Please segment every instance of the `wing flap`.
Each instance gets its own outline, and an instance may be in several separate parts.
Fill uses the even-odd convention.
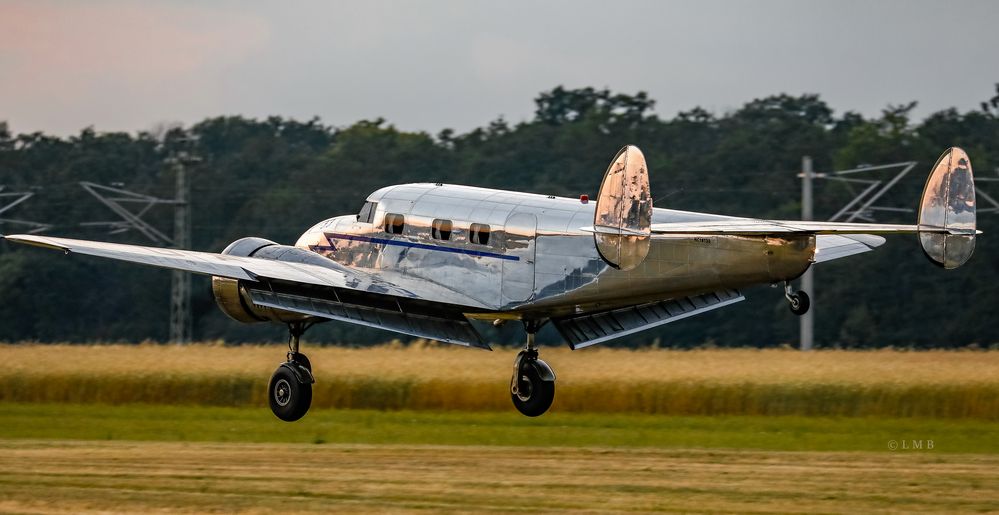
[[[489,350],[489,345],[483,341],[468,319],[459,313],[441,310],[431,313],[418,313],[407,309],[403,304],[396,303],[393,310],[387,302],[379,306],[343,303],[333,298],[325,298],[321,296],[257,289],[250,289],[249,294],[254,304],[328,319],[352,323],[450,343],[481,348]]]
[[[744,300],[744,296],[736,290],[722,290],[717,292],[633,306],[602,312],[561,318],[551,320],[556,328],[568,342],[572,349],[578,349],[645,330]]]

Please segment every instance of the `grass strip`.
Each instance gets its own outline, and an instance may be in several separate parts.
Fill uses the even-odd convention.
[[[999,453],[999,423],[972,419],[934,419],[865,417],[738,416],[670,416],[631,414],[554,413],[532,420],[516,413],[348,410],[313,410],[301,421],[289,424],[278,421],[266,408],[199,407],[187,406],[34,404],[0,403],[0,439],[45,439],[252,442],[378,444],[692,448],[754,449],[792,451],[873,451],[920,454],[937,453]]]
[[[786,382],[653,381],[645,382],[614,380],[596,382],[570,379],[560,382],[553,410],[563,412],[624,412],[673,415],[774,415],[943,418],[975,418],[999,421],[999,383],[966,382],[957,384]],[[73,374],[18,373],[3,377],[0,383],[0,402],[197,405],[266,407],[267,376],[188,374]],[[508,411],[510,406],[507,380],[497,375],[492,381],[458,378],[452,380],[386,376],[322,377],[314,386],[313,407],[318,408],[396,410]]]

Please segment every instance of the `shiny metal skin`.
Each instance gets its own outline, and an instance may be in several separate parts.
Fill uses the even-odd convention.
[[[311,317],[304,314],[255,304],[249,294],[242,281],[235,279],[212,276],[212,292],[217,305],[222,312],[234,320],[244,323],[271,322],[286,324],[292,322],[306,320]]]
[[[652,200],[646,162],[643,154],[637,147],[629,145],[621,149],[612,161],[605,173],[599,192],[593,220],[595,245],[601,257],[614,267],[626,271],[636,268],[648,256],[650,245],[652,206]]]
[[[242,323],[270,322],[287,323],[303,320],[310,317],[301,314],[262,306],[254,304],[247,291],[239,279],[219,276],[212,276],[212,289],[214,300],[221,311],[232,319]],[[283,248],[292,249],[297,253],[304,252],[296,247],[281,246],[272,241],[261,238],[250,237],[236,240],[224,249],[221,254],[242,257],[253,257],[265,249]]]
[[[924,251],[931,261],[947,269],[957,268],[969,260],[975,248],[976,220],[976,203],[972,167],[967,154],[961,149],[956,147],[946,150],[936,163],[925,185],[921,200],[918,222],[920,229],[919,237]],[[929,229],[945,229],[954,232],[950,234],[926,231]]]
[[[789,280],[801,275],[814,258],[815,236],[790,234],[785,237],[669,235],[649,237],[649,249],[646,257],[626,271],[608,264],[594,244],[593,234],[585,230],[595,219],[596,205],[574,199],[462,186],[426,183],[384,187],[366,199],[377,206],[371,223],[360,222],[353,214],[323,221],[302,235],[295,246],[310,248],[346,267],[378,273],[396,271],[451,290],[456,295],[473,297],[483,307],[466,309],[469,316],[484,319],[506,318],[537,319],[611,308],[743,286]],[[729,217],[650,208],[650,223],[725,220]],[[490,225],[492,234],[488,246],[469,243],[468,232],[472,223]],[[431,225],[436,218],[452,221],[452,234],[448,242],[432,238]],[[382,223],[386,214],[402,214],[406,223],[401,234],[387,234]]]
[[[243,323],[252,323],[268,321],[267,317],[256,314],[252,306],[243,295],[240,290],[239,280],[224,277],[212,276],[212,293],[216,304],[223,313],[234,320]]]

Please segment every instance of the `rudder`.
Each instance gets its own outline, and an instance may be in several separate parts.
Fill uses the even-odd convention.
[[[605,174],[599,191],[594,218],[594,234],[595,244],[600,255],[607,263],[620,270],[630,270],[640,265],[648,254],[651,241],[652,200],[645,157],[637,147],[629,145],[621,149],[612,161]]]
[[[974,181],[970,160],[965,151],[957,147],[952,147],[943,153],[936,163],[925,185],[920,202],[918,224],[920,242],[925,253],[932,262],[946,269],[954,269],[966,263],[974,252],[976,233],[976,206]]]

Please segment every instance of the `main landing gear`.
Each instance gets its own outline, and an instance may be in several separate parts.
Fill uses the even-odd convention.
[[[790,282],[785,282],[785,296],[788,300],[790,309],[795,315],[800,316],[806,314],[810,307],[810,299],[806,292],[801,290],[793,292]]]
[[[527,332],[527,343],[524,349],[518,353],[513,366],[513,375],[511,379],[511,396],[514,406],[523,414],[530,417],[536,417],[541,415],[549,409],[553,401],[555,393],[555,374],[549,365],[538,358],[538,353],[535,343],[535,334],[542,324],[532,321],[525,321],[524,325]]]
[[[279,419],[289,422],[295,421],[303,417],[311,407],[312,393],[312,385],[315,381],[313,376],[311,363],[305,355],[299,352],[300,337],[311,325],[304,322],[293,322],[288,324],[289,330],[289,350],[286,361],[281,364],[273,374],[268,387],[268,397],[271,410]]]

